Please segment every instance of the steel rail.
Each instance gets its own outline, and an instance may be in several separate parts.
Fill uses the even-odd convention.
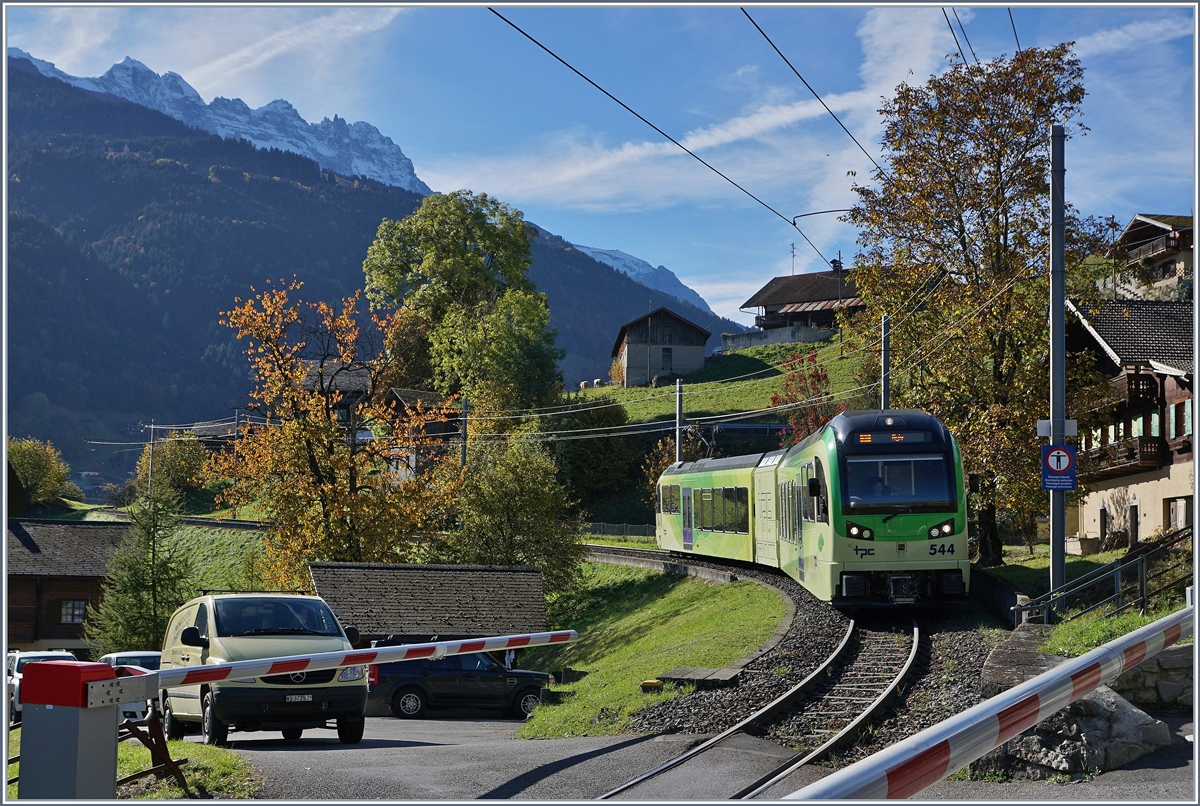
[[[784,779],[803,766],[819,758],[853,735],[864,722],[874,716],[886,703],[906,678],[914,663],[917,655],[919,642],[919,626],[914,616],[913,621],[912,648],[902,668],[881,694],[844,728],[819,747],[799,760],[789,760],[733,795],[730,799],[752,799]]]
[[[852,799],[857,800],[907,799],[979,758],[1126,671],[1193,634],[1195,609],[1191,604],[1177,612],[1061,664],[998,695],[782,798],[786,800]]]
[[[845,635],[833,653],[814,671],[794,687],[759,710],[723,732],[694,747],[677,757],[601,795],[597,799],[608,799],[641,783],[674,768],[720,744],[734,735],[742,732],[755,722],[773,715],[787,706],[795,699],[809,689],[841,656],[850,642],[855,630],[855,621],[851,620]]]

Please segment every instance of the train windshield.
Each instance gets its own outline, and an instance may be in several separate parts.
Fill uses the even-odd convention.
[[[842,456],[842,477],[844,496],[843,513],[880,514],[898,511],[925,512],[952,510],[956,508],[956,497],[953,491],[951,465],[946,456],[939,454]]]

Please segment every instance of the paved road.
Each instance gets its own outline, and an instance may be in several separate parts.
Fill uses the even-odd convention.
[[[457,714],[422,720],[400,720],[389,717],[368,717],[363,743],[353,746],[341,745],[332,730],[308,730],[299,742],[284,742],[278,733],[232,733],[230,746],[262,771],[264,783],[261,798],[286,800],[353,799],[431,799],[458,800],[488,798],[556,800],[589,800],[675,756],[706,737],[691,736],[625,736],[526,741],[511,738],[522,725],[518,720]],[[1195,786],[1191,715],[1156,714],[1171,726],[1176,744],[1120,770],[1103,774],[1092,781],[1062,785],[1043,782],[996,784],[944,780],[918,795],[917,800],[1142,801],[1180,800],[1194,803]],[[639,792],[644,800],[715,800],[727,797],[728,771],[713,770],[710,778],[695,777],[669,792]],[[742,756],[725,762],[752,767],[766,764],[781,748],[747,737],[746,744],[728,752]],[[809,767],[788,782],[787,791],[771,790],[766,797],[776,799],[830,772],[826,767]]]

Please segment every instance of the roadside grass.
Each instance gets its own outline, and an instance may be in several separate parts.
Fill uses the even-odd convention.
[[[1005,565],[983,568],[987,572],[1001,578],[1018,591],[1033,598],[1049,592],[1049,570],[1050,558],[1048,546],[1036,545],[1034,555],[1029,556],[1024,546],[1004,546]],[[1087,556],[1067,555],[1065,561],[1065,573],[1067,581],[1073,580],[1122,557],[1125,553],[1124,548]]]
[[[168,743],[170,754],[173,759],[187,758],[188,762],[182,769],[190,789],[202,798],[243,799],[253,798],[258,790],[257,771],[237,753],[223,748],[185,741],[173,741]],[[120,798],[153,799],[178,799],[186,797],[171,776],[148,776],[125,786],[119,794]],[[117,779],[154,766],[148,749],[134,739],[118,744]],[[9,732],[8,758],[19,755],[21,728]],[[16,800],[19,783],[7,784],[7,800]],[[8,778],[18,776],[20,766],[19,762],[8,765]]]
[[[638,711],[681,694],[683,690],[666,686],[660,694],[642,693],[640,683],[677,667],[720,668],[756,650],[772,634],[787,611],[782,597],[767,588],[751,581],[723,585],[641,569],[589,562],[584,565],[585,582],[571,618],[560,626],[577,630],[581,638],[573,644],[529,650],[520,665],[549,672],[569,668],[587,673],[581,679],[553,687],[562,701],[540,706],[516,735],[528,739],[619,734],[628,731],[628,718]]]
[[[815,349],[829,376],[831,392],[843,391],[852,387],[852,377],[861,363],[863,353],[842,357],[843,345],[835,339],[809,344],[764,345],[731,352],[722,356],[697,372],[683,378],[684,386],[683,401],[685,417],[703,416],[760,409],[768,407],[771,395],[780,389],[783,374],[776,368],[794,351],[805,355]],[[673,418],[675,411],[673,384],[655,389],[640,387],[626,389],[611,386],[580,392],[583,400],[603,394],[625,405],[630,422],[637,423]],[[734,378],[739,379],[726,384],[716,383]],[[747,378],[741,377],[751,373],[761,373]]]
[[[1041,651],[1069,657],[1075,657],[1178,611],[1185,603],[1184,599],[1176,594],[1172,595],[1150,595],[1150,602],[1145,615],[1133,609],[1117,615],[1109,615],[1098,610],[1058,623],[1039,647]],[[1178,642],[1182,644],[1192,643],[1194,637],[1190,636]]]
[[[196,589],[217,591],[246,590],[255,588],[251,565],[263,547],[264,534],[258,530],[228,528],[183,524],[173,539],[191,561]]]

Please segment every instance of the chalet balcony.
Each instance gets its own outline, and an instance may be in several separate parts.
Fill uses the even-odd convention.
[[[1162,236],[1129,251],[1126,264],[1131,267],[1135,265],[1144,257],[1156,257],[1179,249],[1179,238],[1173,233]]]
[[[757,315],[755,318],[755,326],[764,329],[770,329],[784,327],[788,325],[788,320],[786,315],[782,313],[768,313],[763,315]]]
[[[1080,474],[1080,480],[1086,482],[1093,482],[1160,469],[1171,462],[1171,451],[1166,440],[1159,437],[1143,437],[1131,438],[1089,449],[1088,454],[1092,466],[1090,472]]]
[[[1138,409],[1151,406],[1155,403],[1158,393],[1158,381],[1152,374],[1124,374],[1112,380],[1113,393],[1117,401],[1125,401],[1129,408]]]

